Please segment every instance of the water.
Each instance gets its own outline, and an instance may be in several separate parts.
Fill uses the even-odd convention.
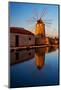
[[[39,86],[54,85],[58,85],[59,83],[59,66],[58,51],[57,47],[51,48],[53,47],[43,47],[45,48],[30,49],[18,51],[14,52],[14,51],[10,53],[10,65],[11,63],[10,68],[10,87],[13,88],[19,87],[30,86]]]

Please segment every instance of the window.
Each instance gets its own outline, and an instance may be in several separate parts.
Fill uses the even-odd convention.
[[[29,55],[31,55],[31,52],[29,52]]]
[[[30,40],[31,40],[30,36],[29,39]]]

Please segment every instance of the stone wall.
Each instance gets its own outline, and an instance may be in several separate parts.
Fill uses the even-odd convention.
[[[35,44],[38,45],[49,44],[49,39],[46,37],[41,37],[41,35],[37,35],[35,38]]]
[[[10,34],[10,47],[15,47],[15,34],[11,33]]]
[[[17,46],[23,46],[27,45],[25,46],[31,45],[35,45],[35,39],[34,35],[28,35],[22,34],[10,33],[10,45],[11,47],[15,47],[16,45],[16,35],[20,36],[19,37],[19,45]]]

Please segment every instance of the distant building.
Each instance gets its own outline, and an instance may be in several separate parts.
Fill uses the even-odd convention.
[[[50,44],[59,44],[59,39],[55,37],[56,38],[50,38],[49,36],[49,40]]]
[[[54,39],[54,44],[59,44],[59,40],[56,36]]]
[[[11,27],[10,28],[10,47],[18,47],[22,46],[35,45],[35,37],[33,33],[29,31],[27,31],[27,30],[23,28]]]

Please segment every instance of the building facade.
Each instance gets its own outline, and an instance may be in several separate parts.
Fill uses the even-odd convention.
[[[21,28],[11,27],[10,30],[10,47],[19,47],[24,46],[35,45],[35,39],[34,34],[29,31],[28,31],[23,28]]]

